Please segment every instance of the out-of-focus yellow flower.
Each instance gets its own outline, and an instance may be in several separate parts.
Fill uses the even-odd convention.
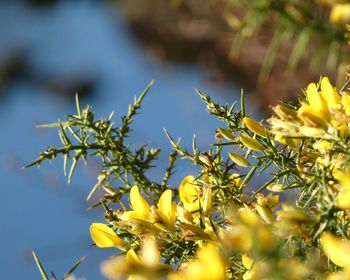
[[[283,258],[279,260],[278,266],[284,273],[285,277],[284,279],[292,280],[309,279],[308,277],[312,272],[312,270],[307,265],[296,258],[291,257],[289,258]]]
[[[332,234],[328,232],[324,232],[321,236],[321,244],[323,251],[328,258],[335,264],[340,267],[346,267],[350,268],[350,244],[348,240],[344,240],[336,237]]]
[[[338,207],[344,210],[350,209],[350,173],[346,172],[338,171],[339,172],[335,172],[335,176],[338,181],[339,181],[340,189],[338,195],[337,193],[336,202]]]
[[[300,223],[306,223],[310,222],[311,218],[305,213],[302,211],[285,204],[282,204],[282,210],[277,212],[277,216],[280,220],[285,221],[291,223],[299,224]]]
[[[267,132],[265,127],[260,123],[259,123],[253,119],[252,119],[248,117],[244,117],[243,120],[243,122],[248,129],[254,133],[262,137],[266,138],[267,136]]]
[[[247,225],[252,226],[256,226],[260,224],[260,220],[258,216],[249,206],[245,205],[241,208],[239,210],[239,216],[242,222]]]
[[[313,145],[314,149],[315,149],[321,152],[326,152],[328,151],[332,148],[333,144],[332,142],[323,140],[322,140],[315,142]]]
[[[191,212],[193,212],[198,211],[203,203],[203,196],[200,195],[200,189],[198,185],[196,185],[194,176],[189,175],[191,176],[186,176],[181,183],[179,187],[179,195],[180,199],[183,204],[185,209]]]
[[[265,205],[261,205],[258,203],[257,203],[253,204],[253,205],[259,215],[263,220],[265,222],[268,224],[272,224],[275,220],[275,218],[271,210]]]
[[[249,269],[248,267],[251,261],[253,261],[254,260],[249,261],[246,259],[244,260],[246,264],[244,265],[248,270],[244,273],[243,278],[243,280],[251,280],[268,279],[272,279],[270,276],[271,271],[270,270],[269,266],[265,263],[261,261],[253,262],[253,264]],[[242,258],[242,263],[243,261],[243,256]]]
[[[324,137],[326,131],[324,129],[315,127],[307,126],[300,126],[299,128],[299,132],[304,136],[314,138],[320,138]]]
[[[105,224],[101,223],[92,223],[90,227],[90,233],[93,240],[98,247],[103,248],[115,247],[123,250],[127,247],[127,243],[120,238],[112,229]]]
[[[129,276],[128,280],[143,279],[162,279],[167,273],[171,271],[171,267],[167,265],[160,262],[160,255],[154,239],[146,239],[142,245],[141,250],[141,256],[137,255],[133,249],[130,249],[127,253],[125,257],[122,256],[111,259],[102,263],[101,268],[102,274],[106,276],[109,279],[118,279],[126,277],[124,276]]]
[[[334,272],[328,275],[326,279],[327,280],[349,280],[350,278],[350,269],[345,269],[344,271]]]
[[[272,192],[282,192],[285,186],[283,184],[275,183],[271,183],[273,184],[269,184],[267,187],[267,189],[271,191]]]
[[[228,250],[244,252],[247,252],[252,248],[253,244],[253,233],[251,229],[245,225],[241,224],[236,224],[224,229],[220,228],[220,232],[219,233],[221,242],[222,242],[224,248]]]
[[[349,116],[350,116],[350,96],[346,94],[343,94],[341,97],[341,102],[344,109],[346,115]]]
[[[280,236],[286,236],[293,235],[295,236],[304,234],[306,228],[314,222],[313,218],[304,212],[291,206],[282,203],[282,210],[276,212],[277,220],[275,223],[276,228]]]
[[[335,24],[345,24],[350,22],[350,4],[345,3],[343,4],[338,4],[334,5],[331,11],[329,18],[330,22],[334,23]]]
[[[220,253],[219,249],[215,244],[207,243],[206,245],[198,250],[196,257],[187,264],[187,266],[182,269],[178,272],[169,276],[170,280],[185,280],[190,279],[197,280],[221,280],[226,279],[225,270],[225,263],[223,258]]]
[[[246,269],[250,270],[253,266],[254,265],[254,261],[247,253],[243,253],[242,256],[242,263]]]

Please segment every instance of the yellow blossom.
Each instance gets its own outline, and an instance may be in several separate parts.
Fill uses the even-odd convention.
[[[327,102],[328,107],[334,109],[339,109],[341,97],[337,90],[332,86],[328,78],[327,77],[323,77],[321,81],[321,94],[326,102]]]
[[[348,172],[341,172],[337,171],[337,177],[336,175],[338,182],[339,180],[340,188],[339,192],[336,198],[336,202],[338,207],[344,210],[350,209],[350,173]]]
[[[127,221],[133,219],[147,221],[152,223],[159,228],[165,230],[173,230],[175,225],[176,215],[176,204],[172,202],[172,191],[169,189],[163,192],[158,202],[157,208],[153,206],[150,206],[140,193],[137,186],[131,187],[130,195],[130,199],[132,210],[124,212],[122,216],[122,220]]]
[[[190,279],[197,280],[223,280],[226,278],[225,273],[225,263],[223,258],[220,253],[219,249],[215,244],[208,243],[203,247],[199,249],[197,253],[195,258],[188,263],[186,267],[182,269],[175,274],[169,276],[170,280],[185,280]]]
[[[164,191],[160,198],[158,202],[158,207],[157,212],[159,215],[162,221],[169,229],[173,229],[175,225],[176,215],[176,204],[172,202],[172,192],[169,188],[168,190]]]
[[[137,186],[133,186],[130,191],[130,200],[131,206],[133,210],[125,212],[123,216],[123,220],[131,219],[148,220],[149,220],[150,206],[140,193],[138,188]]]
[[[320,238],[322,249],[325,254],[332,262],[338,266],[343,267],[350,267],[350,244],[348,240],[344,240],[336,237],[332,234],[328,232],[324,232],[321,236],[321,240]]]
[[[329,18],[330,22],[334,23],[335,24],[345,24],[350,22],[350,4],[346,3],[342,4],[338,4],[334,5],[331,11]]]
[[[341,97],[341,103],[345,111],[345,114],[348,116],[350,116],[350,96],[346,94],[343,94]]]
[[[141,256],[139,256],[132,248],[126,253],[125,257],[122,256],[111,259],[102,263],[101,268],[102,274],[106,276],[109,279],[117,279],[124,278],[124,276],[129,276],[129,280],[133,279],[162,279],[172,268],[168,265],[164,264],[160,262],[160,255],[156,244],[153,239],[146,239],[143,243],[141,247]]]
[[[273,215],[271,210],[265,205],[261,205],[257,203],[253,204],[256,210],[259,215],[263,220],[265,222],[268,224],[272,224],[275,220],[275,219],[274,215]]]
[[[322,119],[328,120],[329,118],[329,111],[327,102],[324,98],[324,96],[320,94],[315,83],[310,83],[307,88],[306,91],[306,95],[308,103],[307,105],[304,104],[301,108],[305,107],[304,108],[305,111],[308,111],[314,115]]]
[[[115,247],[123,250],[127,247],[127,243],[120,238],[112,229],[105,224],[101,223],[92,223],[90,227],[90,233],[93,240],[98,247],[102,248]]]
[[[200,196],[200,190],[199,186],[195,184],[195,178],[192,176],[186,176],[181,183],[179,187],[179,193],[180,199],[183,204],[185,209],[191,212],[193,212],[198,211],[203,203],[203,197]]]

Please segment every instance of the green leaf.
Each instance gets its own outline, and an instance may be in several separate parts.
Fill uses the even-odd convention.
[[[34,251],[32,251],[33,256],[39,270],[43,279],[44,280],[49,280],[49,279],[46,272]]]
[[[69,271],[65,274],[63,279],[65,279],[69,277],[78,267],[85,258],[85,256],[83,257],[81,257],[73,266]]]

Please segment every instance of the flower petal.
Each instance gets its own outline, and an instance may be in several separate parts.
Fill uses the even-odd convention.
[[[126,247],[126,242],[121,239],[112,229],[105,224],[101,223],[92,223],[90,227],[90,233],[93,240],[97,246],[101,248],[116,247],[124,250]]]
[[[130,202],[133,209],[136,212],[144,219],[146,220],[150,210],[150,206],[145,199],[141,195],[137,186],[133,186],[130,191]]]
[[[350,267],[350,244],[347,240],[343,240],[334,236],[334,235],[328,232],[326,232],[322,234],[321,239],[320,238],[322,248],[325,254],[332,262],[338,266],[343,267]]]

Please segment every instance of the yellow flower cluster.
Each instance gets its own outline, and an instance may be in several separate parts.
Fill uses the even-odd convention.
[[[89,230],[95,246],[102,248],[115,248],[115,255],[101,264],[101,273],[109,279],[119,279],[222,280],[226,279],[241,280],[308,279],[345,280],[350,279],[350,99],[345,89],[337,90],[325,76],[318,84],[310,83],[297,106],[278,105],[273,108],[275,115],[269,119],[270,127],[247,116],[243,98],[240,112],[234,112],[235,103],[230,108],[214,103],[210,98],[199,92],[210,113],[226,123],[226,127],[216,129],[216,141],[208,152],[199,152],[194,138],[192,147],[193,153],[184,149],[167,134],[174,151],[169,157],[169,163],[161,183],[147,178],[147,172],[159,151],[143,147],[134,153],[122,144],[125,127],[135,112],[133,108],[139,107],[141,99],[129,108],[130,112],[123,120],[122,128],[112,129],[109,122],[98,135],[107,135],[103,139],[91,135],[91,127],[100,127],[100,121],[84,126],[92,117],[74,125],[87,130],[88,139],[98,139],[90,145],[88,140],[82,141],[79,153],[93,147],[93,155],[101,154],[105,169],[101,174],[89,197],[99,188],[104,190],[105,194],[95,206],[103,206],[105,210],[105,223],[92,223]],[[198,166],[197,175],[187,175],[178,186],[173,188],[169,181],[178,155]],[[49,150],[58,153],[64,151],[64,156],[69,157],[70,142],[64,136],[64,129],[60,123],[64,148]],[[48,277],[36,256],[36,261],[44,279]],[[118,142],[118,149],[104,145],[110,142]],[[71,275],[80,262],[79,260],[67,275]],[[122,187],[112,186],[117,181],[121,183]],[[75,167],[77,153],[71,166]],[[35,164],[42,163],[40,158]]]
[[[102,266],[102,273],[112,280],[128,275],[140,279],[156,279],[168,275],[170,279],[187,279],[188,277],[196,279],[225,279],[224,260],[221,253],[216,232],[218,226],[213,220],[213,196],[211,186],[204,184],[196,184],[194,176],[186,176],[179,187],[179,195],[181,203],[175,204],[172,200],[172,189],[165,190],[160,197],[157,206],[150,205],[141,194],[137,186],[132,187],[130,191],[130,210],[117,213],[119,221],[113,223],[115,227],[126,230],[131,234],[135,236],[135,240],[127,242],[117,235],[111,227],[105,224],[97,223],[92,224],[90,228],[91,236],[97,246],[104,248],[115,247],[126,252],[125,257],[118,258],[105,262]],[[166,248],[176,241],[191,242],[198,245],[197,257],[192,261],[183,262],[181,267],[176,273],[170,265],[162,263],[159,250]],[[136,252],[136,248],[140,249],[140,256]]]
[[[308,170],[307,164],[315,164],[329,169],[335,180],[335,182],[330,181],[332,189],[336,198],[336,203],[338,207],[345,210],[350,208],[350,172],[347,158],[339,147],[341,145],[346,148],[348,144],[346,139],[350,134],[350,96],[345,92],[340,92],[332,85],[327,77],[323,77],[318,85],[314,83],[309,84],[305,92],[305,99],[300,101],[301,106],[295,110],[285,105],[281,104],[274,107],[275,116],[269,119],[271,126],[271,131],[277,141],[287,145],[296,151],[301,147],[305,147],[301,150],[302,156],[297,168],[303,173]]]
[[[341,93],[334,87],[330,83],[328,77],[323,77],[319,85],[314,83],[309,84],[305,92],[305,99],[301,101],[301,105],[297,111],[283,104],[278,105],[273,108],[276,116],[268,120],[272,127],[272,133],[276,135],[276,140],[291,145],[300,143],[296,139],[303,137],[315,138],[323,141],[318,146],[320,150],[330,148],[327,142],[349,135],[350,113],[350,96],[343,92]]]
[[[119,210],[108,210],[107,223],[93,223],[90,228],[91,237],[97,246],[103,248],[114,247],[122,252],[101,264],[101,272],[109,279],[129,278],[134,279],[206,280],[241,279],[247,280],[268,279],[283,279],[292,280],[317,278],[321,273],[328,279],[350,279],[350,245],[346,237],[350,232],[346,228],[350,215],[350,168],[346,167],[348,160],[346,154],[350,133],[350,96],[331,85],[328,78],[322,78],[319,84],[310,83],[298,108],[280,104],[273,108],[275,114],[269,121],[270,129],[250,117],[242,116],[240,125],[235,129],[218,127],[215,137],[220,140],[219,145],[236,145],[238,152],[228,151],[228,159],[219,158],[222,154],[204,153],[191,157],[200,164],[202,170],[197,177],[190,175],[185,177],[176,189],[164,188],[160,196],[140,186],[134,186],[129,189],[128,207],[121,201]],[[247,192],[247,184],[258,168],[264,170],[273,164],[283,172],[276,174],[252,195]],[[281,202],[278,194],[298,184],[302,186],[302,192],[295,206]],[[233,172],[241,167],[250,169],[249,173],[242,175]],[[320,268],[320,263],[326,263],[327,258],[332,262],[331,269]],[[338,228],[334,230],[333,222],[338,224]],[[342,235],[342,239],[333,234]]]
[[[284,256],[275,261],[260,259],[260,255],[277,253],[279,239],[292,233],[301,235],[305,229],[313,221],[306,214],[290,206],[283,205],[280,211],[275,211],[279,206],[279,196],[270,193],[266,197],[262,194],[257,195],[256,201],[249,206],[247,204],[240,206],[234,203],[220,207],[217,202],[218,194],[209,185],[198,181],[192,176],[186,176],[179,187],[179,194],[180,200],[178,204],[172,201],[172,190],[164,191],[159,200],[157,206],[151,206],[141,194],[138,187],[134,186],[130,191],[130,210],[117,213],[119,221],[110,223],[110,225],[95,223],[91,225],[90,230],[92,238],[96,245],[103,248],[110,247],[115,247],[125,252],[123,256],[116,257],[103,263],[101,269],[104,275],[110,279],[117,279],[127,276],[131,279],[161,279],[166,277],[172,280],[187,279],[230,279],[238,276],[242,279],[248,280],[259,279],[275,279],[277,274],[283,275],[284,279],[302,279],[308,276],[309,272],[306,266],[296,258],[289,256]],[[188,255],[184,252],[183,259],[176,268],[171,262],[165,263],[162,254],[175,243],[186,245],[192,244],[193,253]],[[130,240],[125,240],[112,229],[125,229],[135,237]],[[233,270],[233,263],[242,263]],[[218,213],[225,216],[218,219]],[[232,180],[238,180],[234,175]]]

